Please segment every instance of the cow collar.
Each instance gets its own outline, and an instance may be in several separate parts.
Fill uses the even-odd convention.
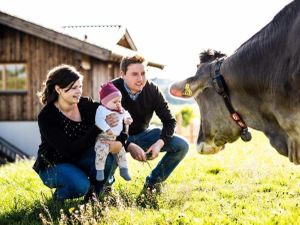
[[[221,58],[216,61],[214,69],[214,75],[212,76],[212,80],[213,86],[217,93],[222,96],[222,97],[231,117],[235,122],[241,129],[240,135],[242,140],[246,142],[250,141],[252,137],[251,138],[251,134],[248,130],[248,128],[246,124],[238,112],[236,112],[232,105],[228,92],[228,89],[222,74],[220,73],[220,69],[223,62],[224,62],[224,58]]]

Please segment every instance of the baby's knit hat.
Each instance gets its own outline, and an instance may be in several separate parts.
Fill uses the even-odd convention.
[[[118,96],[122,96],[120,91],[116,88],[112,82],[109,82],[102,84],[100,88],[99,94],[100,96],[100,100],[103,105],[106,105],[109,101]]]

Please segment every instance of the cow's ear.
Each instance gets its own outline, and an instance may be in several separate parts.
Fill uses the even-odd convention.
[[[220,51],[214,51],[214,53],[215,59],[219,59],[228,56]]]

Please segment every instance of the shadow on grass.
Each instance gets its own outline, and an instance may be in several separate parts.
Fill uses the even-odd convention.
[[[36,200],[29,203],[27,207],[18,207],[5,214],[0,212],[0,225],[17,225],[55,224],[83,224],[83,222],[90,222],[101,221],[105,217],[105,213],[109,212],[108,208],[123,208],[132,207],[141,208],[139,207],[156,209],[150,202],[145,206],[141,206],[140,204],[136,204],[136,195],[125,190],[120,190],[117,193],[113,192],[100,197],[94,201],[84,202],[82,198],[67,200],[64,203],[55,201],[44,196],[42,196],[40,200]]]
[[[51,224],[59,224],[59,220],[61,216],[61,212],[67,214],[71,208],[72,209],[77,208],[79,204],[81,204],[82,200],[69,200],[64,203],[56,202],[51,199],[41,201],[34,201],[32,205],[28,205],[27,209],[14,210],[8,213],[4,214],[0,214],[0,225],[20,225]]]

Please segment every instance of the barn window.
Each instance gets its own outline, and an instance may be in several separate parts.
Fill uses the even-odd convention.
[[[1,64],[0,62],[0,91],[26,91],[27,89],[27,80],[26,65],[23,63],[9,63]]]

